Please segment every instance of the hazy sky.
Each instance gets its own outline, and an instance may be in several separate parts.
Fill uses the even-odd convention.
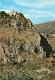
[[[11,12],[12,10],[16,11],[20,13],[20,12],[24,14],[25,17],[30,19],[34,24],[37,24],[49,21],[55,20],[55,0],[0,0],[0,10],[5,10],[7,12]]]

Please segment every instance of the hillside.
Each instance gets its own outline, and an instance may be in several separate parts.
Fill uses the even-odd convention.
[[[33,23],[28,19],[26,19],[22,13],[18,13],[15,15],[10,15],[12,16],[6,14],[3,10],[3,12],[0,12],[0,16],[1,14],[0,19],[0,80],[55,80],[55,65],[54,50],[53,51],[52,47],[46,38],[39,33],[38,32],[33,25]]]
[[[53,33],[55,35],[55,19],[54,21],[50,21],[45,23],[37,24],[34,25],[35,29],[42,35],[45,37],[46,37],[46,38],[48,42],[51,46],[55,53],[55,36],[53,36]]]
[[[50,21],[45,23],[37,24],[34,25],[36,29],[40,32],[49,33],[55,33],[55,19],[54,21]]]

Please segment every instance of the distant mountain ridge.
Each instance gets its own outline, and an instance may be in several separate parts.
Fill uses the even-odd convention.
[[[51,21],[39,24],[35,24],[34,26],[37,30],[38,32],[51,33],[55,33],[55,20],[53,21]]]

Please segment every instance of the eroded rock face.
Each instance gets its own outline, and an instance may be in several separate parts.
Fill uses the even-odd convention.
[[[25,52],[28,54],[29,52],[34,54],[40,52],[41,52],[43,51],[39,48],[43,47],[41,46],[40,45],[41,38],[39,33],[37,33],[37,32],[33,27],[31,28],[25,29],[27,30],[23,30],[20,32],[21,33],[17,35],[15,30],[10,31],[10,28],[3,28],[2,26],[1,30],[1,34],[0,41],[1,39],[0,44],[0,61],[7,63],[5,62],[11,62],[12,60],[16,60],[18,62],[23,62],[24,59],[23,59],[21,55],[24,51]],[[2,32],[3,32],[3,33],[2,34]]]
[[[45,51],[49,49],[45,49],[49,44],[45,47],[44,47],[46,42],[46,40],[43,46],[43,41],[47,39],[43,39],[41,36],[33,26],[31,21],[26,19],[24,16],[20,16],[20,14],[16,16],[16,17],[12,17],[1,19],[0,20],[1,22],[0,27],[1,25],[0,32],[0,62],[4,63],[13,62],[11,61],[18,62],[19,63],[27,60],[26,56],[23,56],[24,53],[26,55],[32,53],[30,54],[35,54],[39,53],[43,54],[40,56],[43,57],[44,51],[47,52],[49,51]]]

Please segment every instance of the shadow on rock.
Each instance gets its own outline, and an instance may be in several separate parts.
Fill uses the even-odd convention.
[[[52,48],[50,44],[48,42],[46,38],[41,35],[41,44],[39,44],[43,47],[43,51],[46,52],[46,57],[49,57],[51,53],[54,53]]]

